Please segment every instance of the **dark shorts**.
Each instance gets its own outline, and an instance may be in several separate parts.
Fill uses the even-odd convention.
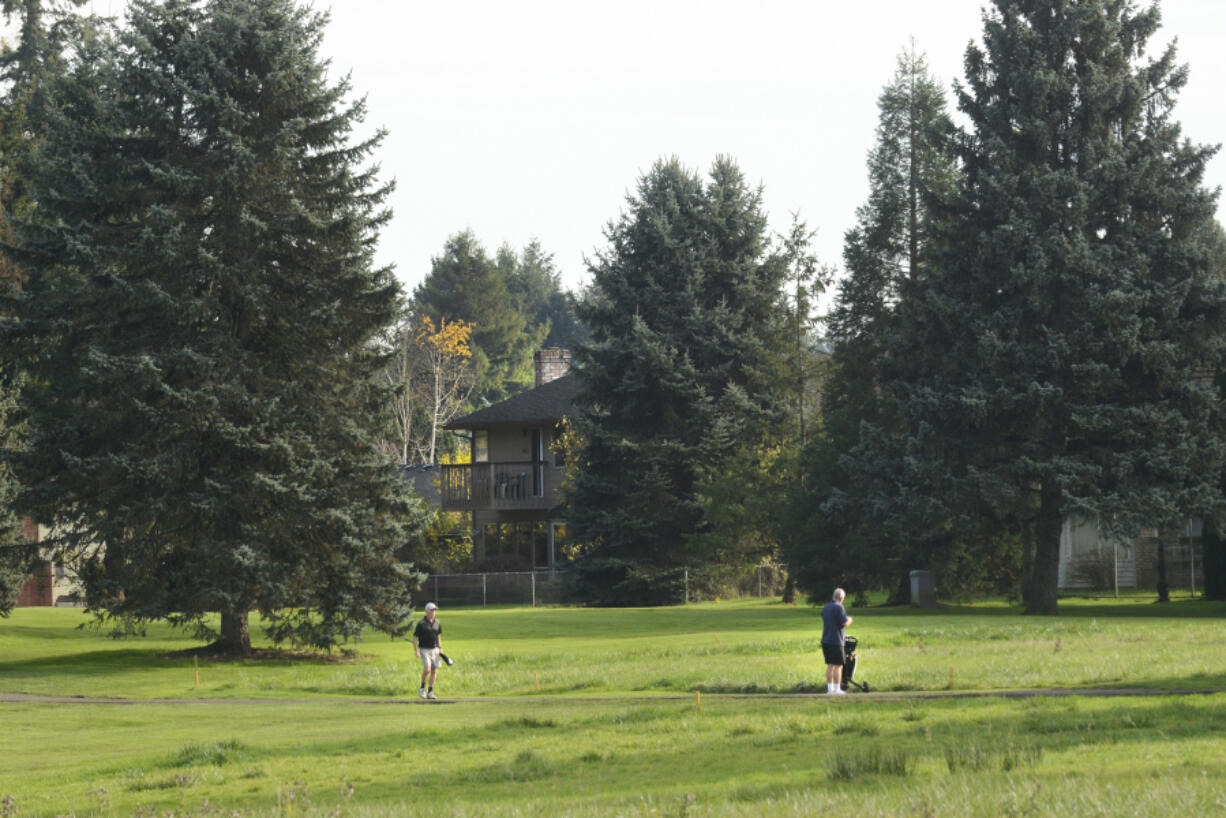
[[[832,644],[822,643],[822,649],[826,664],[834,666],[843,666],[845,662],[844,646],[840,644]]]

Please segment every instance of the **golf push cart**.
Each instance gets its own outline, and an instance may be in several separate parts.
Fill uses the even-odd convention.
[[[846,692],[851,685],[866,693],[871,692],[868,682],[862,684],[854,680],[857,663],[856,650],[859,642],[855,637],[846,636],[844,646],[844,659],[841,688]]]

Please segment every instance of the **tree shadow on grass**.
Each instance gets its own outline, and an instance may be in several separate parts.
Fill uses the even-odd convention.
[[[1226,674],[1198,673],[1181,676],[1174,675],[1167,677],[1123,680],[1116,682],[1089,684],[1088,688],[1107,690],[1127,690],[1141,688],[1159,690],[1221,693],[1226,691]]]
[[[1147,597],[1133,598],[1129,601],[1071,597],[1060,600],[1058,617],[1096,618],[1226,618],[1226,602],[1200,599],[1181,599],[1159,604]],[[959,603],[940,603],[937,607],[922,609],[906,605],[897,605],[861,608],[860,612],[866,617],[911,619],[945,615],[989,617],[1014,617],[1025,616],[1022,605]],[[1042,621],[1053,617],[1027,616],[1027,620]],[[853,615],[858,612],[854,609],[850,611]]]
[[[227,663],[256,662],[264,664],[314,663],[321,664],[351,664],[359,662],[368,657],[352,653],[332,653],[299,649],[267,648],[254,648],[242,655],[234,655],[218,650],[213,644],[187,649],[160,653],[159,656],[171,660],[189,660],[196,659],[217,663]]]
[[[1061,601],[1059,616],[1083,617],[1160,618],[1226,618],[1226,602],[1200,599],[1183,599],[1160,603],[1148,598],[1129,603],[1102,600],[1069,599]]]
[[[11,660],[0,660],[0,677],[47,677],[59,675],[72,675],[84,679],[92,677],[102,678],[112,674],[130,674],[190,665],[194,655],[189,651],[167,652],[155,649],[117,649],[76,652]],[[250,656],[236,659],[206,655],[199,657],[210,662],[225,663],[249,662],[262,666],[280,666],[294,664],[311,664],[326,665],[352,663],[361,659],[315,653],[259,649]]]
[[[92,672],[103,673],[120,671],[129,672],[168,666],[157,650],[119,649],[110,650],[84,651],[11,660],[0,660],[0,674],[27,672],[56,671]]]

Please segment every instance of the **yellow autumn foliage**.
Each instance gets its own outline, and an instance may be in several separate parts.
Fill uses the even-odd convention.
[[[472,325],[458,318],[449,322],[443,317],[437,327],[428,315],[421,319],[416,338],[418,345],[433,347],[440,355],[464,361],[472,357],[471,345]]]

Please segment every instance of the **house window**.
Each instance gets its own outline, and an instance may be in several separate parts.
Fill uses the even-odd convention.
[[[485,554],[487,558],[496,556],[501,553],[501,540],[499,534],[499,528],[497,524],[486,524],[484,527],[484,544]]]
[[[488,430],[474,430],[472,440],[472,462],[488,462],[489,454]]]
[[[522,570],[533,567],[541,568],[548,567],[549,559],[546,523],[542,522],[509,522],[485,524],[485,559],[497,559],[501,564],[500,570]]]

